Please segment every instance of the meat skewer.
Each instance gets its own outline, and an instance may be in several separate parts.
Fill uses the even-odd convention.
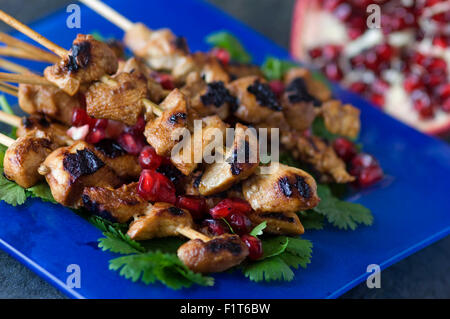
[[[4,59],[0,58],[0,68],[16,73],[32,73],[30,70],[25,67],[22,66]]]
[[[39,62],[43,62],[43,60],[40,56],[36,55],[34,55],[28,52],[18,48],[7,46],[1,46],[0,49],[0,55],[5,56],[14,57],[22,59],[35,61]]]
[[[16,74],[0,72],[0,81],[13,82],[17,83],[32,84],[51,86],[56,86],[51,82],[46,79],[46,78],[33,74]]]
[[[5,82],[1,82],[0,80],[0,91],[4,92],[10,95],[17,97],[18,95],[18,88]]]

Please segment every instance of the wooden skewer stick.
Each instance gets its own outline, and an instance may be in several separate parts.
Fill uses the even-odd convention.
[[[5,59],[0,58],[0,68],[11,72],[23,74],[26,73],[33,73],[28,69],[20,65],[9,61]]]
[[[5,146],[10,147],[15,141],[14,139],[8,136],[1,133],[0,134],[0,144],[1,144]]]
[[[14,57],[23,59],[36,61],[41,62],[47,62],[42,60],[42,58],[41,58],[21,49],[5,46],[1,46],[0,49],[0,55]]]
[[[0,82],[0,91],[1,91],[10,95],[17,97],[18,95],[18,91],[17,87],[15,87],[9,84],[4,82]]]
[[[14,127],[18,127],[21,125],[22,119],[19,117],[15,115],[0,111],[0,122],[1,122],[5,123]]]
[[[205,242],[209,241],[211,238],[191,228],[182,226],[177,228],[177,232],[186,237],[190,239],[199,239]]]
[[[111,22],[120,28],[125,32],[129,31],[133,27],[134,23],[107,5],[102,2],[98,0],[79,0],[84,4],[96,12],[107,20]]]
[[[31,74],[16,74],[0,72],[0,81],[19,83],[32,84],[42,85],[55,86],[54,84],[43,77],[37,75]]]
[[[68,51],[50,41],[44,37],[27,26],[1,10],[0,11],[0,19],[7,24],[12,27],[39,43],[46,48],[53,52],[60,57],[64,57],[68,55]]]
[[[56,63],[59,61],[59,57],[53,54],[42,49],[32,45],[24,41],[15,38],[5,33],[0,32],[0,41],[11,47],[21,49],[33,55],[38,57],[42,60],[52,63]]]

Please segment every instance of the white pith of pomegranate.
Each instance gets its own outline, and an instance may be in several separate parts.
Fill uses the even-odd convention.
[[[362,95],[396,118],[428,134],[441,135],[450,133],[450,1],[438,0],[393,0],[389,1],[357,0],[298,0],[294,12],[291,39],[291,54],[300,59],[318,65],[329,78]],[[381,6],[381,29],[368,29],[366,25],[367,16],[366,7],[373,2]]]

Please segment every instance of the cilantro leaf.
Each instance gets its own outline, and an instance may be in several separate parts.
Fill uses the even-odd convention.
[[[298,66],[293,62],[285,60],[281,60],[277,58],[273,57],[267,57],[261,67],[261,70],[266,78],[270,81],[271,80],[280,80],[288,70],[292,68]]]
[[[322,215],[312,210],[310,210],[306,211],[298,212],[299,217],[301,222],[303,226],[306,230],[322,230],[324,225],[324,221],[325,217]]]
[[[225,31],[217,31],[219,32],[214,32],[208,35],[205,40],[209,44],[213,46],[225,49],[229,52],[231,59],[237,62],[244,63],[251,63],[251,57],[236,37],[230,33]]]
[[[267,227],[267,223],[268,222],[264,221],[263,222],[253,228],[253,229],[250,233],[250,235],[255,237],[259,236],[263,234],[263,230]]]
[[[24,188],[13,182],[8,180],[1,173],[0,178],[0,200],[4,201],[9,204],[15,206],[24,204],[27,198],[27,195]]]
[[[215,283],[213,277],[208,277],[195,273],[190,270],[173,254],[167,254],[159,252],[149,252],[147,253],[134,254],[120,257],[110,260],[109,269],[119,271],[120,275],[135,282],[140,280],[146,284],[154,283],[158,280],[172,289],[179,289],[185,287],[190,287],[193,283],[204,286],[211,286]]]
[[[57,204],[57,203],[53,197],[49,186],[45,183],[41,183],[26,189],[26,190],[29,195],[33,198],[39,198],[45,201]]]
[[[372,225],[373,221],[373,217],[369,209],[359,204],[343,201],[333,196],[329,187],[325,185],[318,185],[317,191],[321,201],[313,210],[318,213],[324,215],[328,222],[337,227],[346,230],[348,229],[355,230],[359,224]]]
[[[283,236],[278,236],[263,240],[263,248],[264,254],[261,259],[253,262],[244,264],[242,268],[244,275],[253,281],[259,282],[262,281],[290,281],[294,278],[294,274],[290,267],[297,269],[300,266],[304,268],[310,263],[310,261],[312,250],[312,242],[298,238],[294,238]]]
[[[102,249],[103,251],[107,251],[108,250],[115,253],[126,254],[139,253],[139,251],[133,247],[126,241],[113,236],[109,233],[103,233],[105,237],[103,238],[98,239],[99,242],[98,247]]]

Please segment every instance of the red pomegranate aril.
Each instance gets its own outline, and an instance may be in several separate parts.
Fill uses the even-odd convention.
[[[143,133],[145,129],[146,124],[145,120],[143,116],[142,116],[140,117],[139,117],[135,125],[133,126],[133,130],[137,133]]]
[[[108,124],[106,128],[106,135],[107,137],[112,139],[116,139],[121,135],[125,128],[125,125],[122,123],[118,121],[110,120],[108,120]]]
[[[87,110],[85,110],[81,108],[75,108],[72,113],[72,125],[77,127],[85,125],[90,123],[90,118],[86,111]]]
[[[130,133],[123,133],[118,137],[118,142],[122,148],[124,148],[126,152],[131,154],[134,155],[138,155],[141,151],[142,149],[145,145],[144,138],[140,136],[136,136]]]
[[[354,40],[359,37],[363,34],[363,31],[361,29],[357,28],[350,28],[347,33],[348,33],[349,38],[352,40]]]
[[[334,81],[338,81],[342,79],[343,75],[342,72],[336,63],[328,63],[325,67],[325,73],[327,77]]]
[[[227,220],[234,232],[240,235],[247,234],[251,231],[252,228],[252,224],[250,220],[247,216],[242,213],[238,212],[232,212],[232,213],[228,215],[228,216],[224,218]]]
[[[152,72],[151,75],[158,83],[160,83],[164,90],[173,90],[175,87],[173,79],[171,75],[166,73],[164,73]]]
[[[373,83],[371,87],[373,91],[380,94],[384,94],[389,88],[389,84],[385,81],[384,80],[377,78]]]
[[[311,58],[315,59],[321,57],[322,55],[322,49],[319,47],[315,47],[317,48],[312,48],[314,49],[309,50],[309,54]]]
[[[93,128],[97,129],[101,129],[105,130],[108,125],[108,120],[106,119],[99,119],[91,118],[91,124]]]
[[[353,82],[349,87],[350,90],[352,91],[360,94],[366,91],[367,87],[367,85],[365,83],[361,82]]]
[[[177,198],[176,205],[177,207],[185,209],[189,211],[194,219],[200,219],[204,217],[206,210],[207,212],[207,207],[205,198],[198,196],[180,196]]]
[[[139,158],[139,162],[140,166],[144,169],[150,169],[155,170],[161,165],[163,158],[157,154],[154,148],[150,146],[145,146],[140,153]]]
[[[269,85],[271,89],[275,94],[278,98],[279,97],[283,94],[285,88],[283,82],[279,80],[273,80],[269,82]]]
[[[421,90],[416,90],[412,92],[411,97],[415,110],[418,111],[420,117],[424,119],[425,119],[433,117],[434,113],[433,107],[432,107],[430,98],[426,92]]]
[[[441,99],[445,99],[449,97],[450,97],[450,83],[446,83],[441,85],[437,88],[437,94]]]
[[[252,260],[256,260],[261,258],[263,254],[263,251],[262,244],[261,240],[253,236],[244,234],[246,235],[241,235],[241,240],[246,244],[249,250],[249,254],[248,257]]]
[[[206,219],[202,222],[202,226],[207,228],[207,231],[214,236],[218,236],[223,234],[225,233],[229,233],[229,228],[222,220],[210,219]]]
[[[385,103],[385,99],[383,94],[374,93],[370,95],[370,101],[375,104],[375,106],[383,107]]]
[[[95,144],[106,138],[106,134],[104,129],[100,128],[94,128],[94,129],[90,131],[88,135],[86,137],[86,142],[90,143],[91,144]]]
[[[445,99],[442,104],[442,110],[448,113],[450,112],[450,97],[449,97]]]
[[[225,218],[232,213],[236,212],[244,214],[248,214],[252,209],[250,205],[245,201],[241,199],[235,198],[228,198],[221,201],[214,207],[210,209],[209,214],[214,218]]]
[[[372,155],[365,153],[359,153],[351,160],[350,169],[350,174],[354,176],[358,176],[362,169],[367,167],[374,166],[378,166],[378,162],[376,160]]]
[[[336,60],[340,53],[342,49],[342,47],[337,45],[325,45],[323,48],[322,53],[325,60],[330,61]]]
[[[373,51],[367,51],[364,56],[364,64],[366,67],[367,68],[371,70],[376,71],[378,70],[380,64],[380,60],[378,59],[378,55]]]
[[[417,74],[411,73],[406,76],[406,77],[403,84],[404,84],[404,89],[409,93],[410,93],[416,89],[417,89],[422,86],[422,83],[420,78]]]
[[[372,185],[379,181],[383,178],[383,171],[380,166],[376,165],[368,167],[364,168],[363,168],[357,177],[357,182],[360,187],[367,187]]]
[[[138,192],[140,196],[146,200],[154,202],[165,202],[175,204],[176,200],[175,192],[175,188],[169,179],[162,174],[155,171],[151,170],[144,169],[141,173],[139,180],[138,187]]]
[[[438,36],[433,39],[433,45],[438,46],[445,49],[447,47],[447,43],[446,39],[442,36]]]
[[[231,57],[229,52],[225,49],[216,47],[211,50],[212,55],[213,55],[224,65],[228,65],[228,64],[230,61]]]
[[[357,150],[354,144],[350,141],[345,138],[340,137],[334,140],[332,146],[333,144],[333,148],[338,156],[346,162],[348,162],[357,154]]]

